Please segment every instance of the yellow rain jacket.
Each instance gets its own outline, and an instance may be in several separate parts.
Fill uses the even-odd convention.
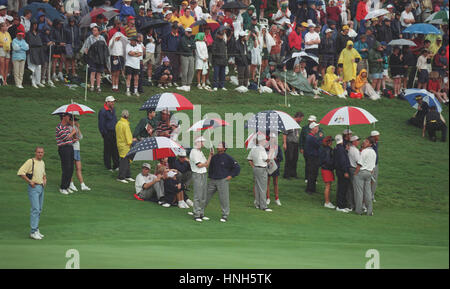
[[[357,50],[353,48],[349,49],[349,45],[353,46],[353,42],[349,40],[347,43],[346,48],[343,49],[338,60],[338,64],[343,64],[343,81],[345,82],[353,80],[356,78],[357,67],[357,63],[353,61],[357,58],[362,59],[360,55],[357,51]]]
[[[122,117],[117,123],[115,128],[116,134],[117,146],[120,158],[124,158],[126,156],[130,149],[132,142],[132,134],[130,129],[130,125],[128,120]]]
[[[362,93],[364,92],[360,89],[368,82],[367,77],[367,73],[366,69],[362,69],[356,79],[355,84],[355,88],[358,93]],[[366,77],[362,77],[362,73],[366,72]]]
[[[324,90],[334,95],[340,95],[344,93],[344,89],[340,83],[336,81],[339,78],[333,71],[334,66],[329,66],[326,70],[326,74],[325,74],[323,83],[321,87]]]

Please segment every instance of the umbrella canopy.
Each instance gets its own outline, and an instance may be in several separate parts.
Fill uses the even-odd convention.
[[[388,45],[395,46],[416,46],[416,45],[413,41],[405,39],[397,39],[389,42]]]
[[[435,96],[435,95],[428,91],[424,89],[406,89],[405,92],[405,97],[413,108],[417,109],[418,108],[418,104],[416,99],[414,99],[418,96],[422,96],[422,100],[427,103],[430,107],[435,105],[439,113],[442,112],[442,108],[438,100]]]
[[[244,146],[245,144],[245,148],[249,149],[255,147],[256,147],[256,142],[257,136],[261,135],[265,137],[267,136],[263,133],[259,131],[258,132],[254,132],[250,134],[248,138],[246,140]]]
[[[345,106],[334,109],[326,114],[320,121],[319,124],[330,125],[348,125],[346,126],[361,124],[370,124],[375,122],[378,120],[374,116],[364,109],[357,107],[349,106]]]
[[[193,104],[183,96],[179,94],[175,93],[160,93],[162,94],[157,94],[149,98],[143,105],[139,110],[149,110],[149,109],[157,111],[167,110],[172,111],[193,110]]]
[[[194,125],[190,127],[188,131],[200,131],[209,129],[213,129],[219,127],[221,127],[229,125],[228,123],[221,119],[205,119],[195,123]]]
[[[62,19],[61,15],[54,7],[47,3],[36,2],[32,2],[31,4],[25,6],[19,11],[19,15],[22,16],[25,10],[30,10],[32,13],[32,17],[35,18],[39,11],[37,10],[42,9],[43,9],[46,16],[47,17],[52,21],[56,19]]]
[[[93,10],[88,14],[83,17],[80,21],[80,27],[88,27],[91,23],[95,21],[95,19],[97,16],[102,14],[109,20],[117,15],[119,15],[120,11],[119,10],[112,7],[103,7],[101,8],[97,8]]]
[[[218,22],[211,19],[205,19],[207,20],[202,19],[195,22],[190,26],[191,28],[197,26],[199,26],[208,25],[212,31],[214,31],[220,27],[220,24]]]
[[[368,13],[364,19],[367,20],[369,20],[373,18],[377,18],[379,17],[391,13],[388,10],[384,9],[376,9],[378,10],[374,10]]]
[[[285,59],[283,62],[288,70],[292,70],[294,66],[302,60],[306,60],[308,63],[312,63],[313,62],[317,64],[319,64],[319,58],[316,56],[312,54],[304,52],[295,52],[297,53],[293,53],[290,58]]]
[[[447,10],[441,10],[440,11],[433,13],[424,21],[431,24],[440,24],[440,25],[449,23],[449,11]]]
[[[417,34],[432,34],[441,35],[442,33],[441,31],[432,25],[430,24],[420,23],[418,24],[414,24],[402,31],[402,33]]]
[[[133,156],[134,154],[133,161],[142,160],[156,160],[161,159],[167,157],[174,157],[185,151],[183,147],[179,144],[172,140],[166,137],[149,137],[140,141],[133,146],[128,153],[127,156]]]
[[[52,114],[53,115],[59,114],[68,113],[75,115],[81,115],[90,113],[94,113],[95,111],[88,107],[84,105],[76,103],[74,103],[70,104],[64,105],[55,110]]]
[[[247,122],[247,128],[266,133],[269,132],[283,132],[289,130],[296,129],[300,129],[299,124],[288,114],[284,112],[280,111],[270,110],[259,112],[254,116]]]
[[[243,3],[239,1],[232,1],[225,3],[222,7],[222,9],[246,9],[248,6]]]
[[[156,28],[164,26],[170,24],[170,22],[164,20],[158,19],[152,19],[152,20],[147,22],[141,27],[141,31],[143,32],[147,32],[150,28]]]

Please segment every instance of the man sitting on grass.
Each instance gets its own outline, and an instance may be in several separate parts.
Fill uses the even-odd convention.
[[[136,199],[140,200],[156,202],[160,200],[164,195],[164,188],[161,184],[160,180],[163,178],[160,174],[156,175],[150,174],[151,166],[147,163],[142,164],[142,171],[137,175],[135,183],[136,192],[135,197]]]

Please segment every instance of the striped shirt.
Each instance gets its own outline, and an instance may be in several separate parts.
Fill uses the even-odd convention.
[[[73,143],[73,139],[70,137],[69,139],[68,136],[71,133],[72,127],[68,125],[63,126],[60,122],[56,128],[56,138],[57,146],[61,146],[71,144]]]

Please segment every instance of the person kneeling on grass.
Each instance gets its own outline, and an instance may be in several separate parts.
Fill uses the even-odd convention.
[[[150,173],[151,167],[147,162],[142,165],[142,171],[136,176],[135,187],[136,191],[135,198],[139,200],[149,201],[156,202],[161,200],[164,195],[164,187],[162,182],[160,182],[162,178],[161,174],[154,175]]]
[[[168,88],[168,83],[172,83],[173,77],[173,70],[171,64],[170,66],[170,61],[168,57],[166,57],[168,56],[164,57],[162,61],[162,65],[159,66],[153,74],[153,79],[157,81],[158,83],[158,87],[164,89],[164,88]]]
[[[176,174],[177,176],[177,170],[170,170],[166,169],[164,175],[164,196],[161,201],[163,202],[162,206],[167,208],[177,203],[179,208],[190,208],[184,200],[184,192],[181,183],[177,181]]]

